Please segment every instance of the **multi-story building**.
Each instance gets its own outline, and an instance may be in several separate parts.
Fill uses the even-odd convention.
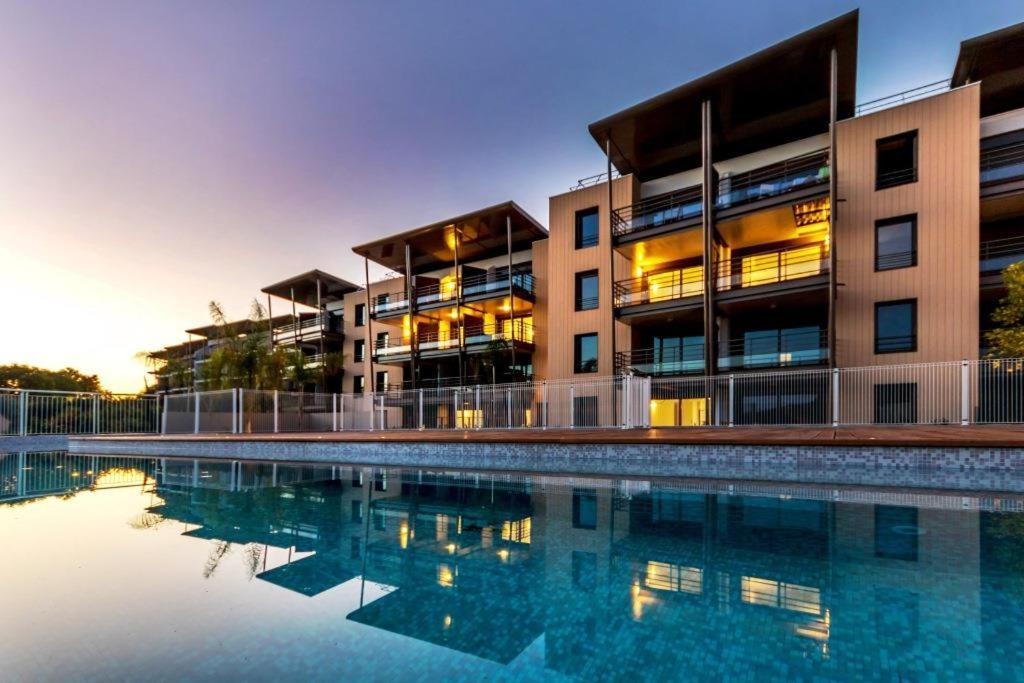
[[[589,132],[607,156],[607,171],[549,199],[549,232],[512,201],[356,246],[353,251],[396,275],[361,288],[316,271],[263,290],[320,312],[301,314],[293,306],[291,323],[274,332],[274,343],[294,343],[315,357],[329,349],[344,352],[344,393],[518,380],[583,378],[623,373],[682,379],[651,397],[653,424],[700,424],[721,408],[699,383],[685,383],[685,377],[765,371],[791,373],[783,383],[739,388],[731,409],[762,414],[796,407],[808,414],[829,409],[829,384],[791,371],[978,359],[995,305],[1005,292],[1000,271],[1024,255],[1024,23],[962,42],[950,80],[856,106],[858,15],[856,10],[589,125]],[[881,422],[949,420],[917,399],[926,390],[908,381],[861,386],[848,382],[843,404],[859,401]]]

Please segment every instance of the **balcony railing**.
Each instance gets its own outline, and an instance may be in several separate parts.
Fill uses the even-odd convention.
[[[507,293],[509,286],[509,268],[503,267],[488,273],[466,276],[461,279],[462,298],[484,294],[499,294]],[[453,279],[446,282],[415,287],[414,294],[417,305],[428,305],[440,302],[454,302],[457,298],[457,287]],[[534,282],[531,268],[526,265],[512,268],[512,286],[518,290],[532,295],[534,291]]]
[[[502,321],[493,324],[469,325],[465,327],[462,336],[465,348],[487,345],[492,342],[514,342],[534,344],[534,333],[532,324],[524,320],[518,319],[513,324],[509,321]],[[435,332],[422,332],[417,335],[416,350],[420,352],[454,349],[459,348],[459,335],[454,330]],[[411,355],[413,349],[411,343],[388,339],[376,339],[374,354],[380,358],[395,356]]]
[[[718,359],[719,370],[729,370],[753,368],[785,367],[822,364],[828,360],[828,337],[826,329],[816,329],[784,331],[748,334],[741,338],[729,341],[726,353]]]
[[[330,323],[330,316],[323,314],[319,314],[308,318],[304,318],[297,321],[274,328],[274,332],[275,338],[291,336],[297,335],[301,337],[304,333],[318,330],[327,331]]]
[[[809,245],[790,247],[731,258],[715,264],[716,284],[718,291],[728,291],[791,281],[827,273],[829,269],[828,248],[823,242]]]
[[[992,273],[999,272],[1008,266],[1024,260],[1024,235],[990,240],[981,243],[980,256],[980,268],[982,273]]]
[[[727,208],[744,204],[810,187],[822,185],[828,182],[830,174],[827,151],[823,149],[801,155],[773,164],[735,175],[724,177],[719,180],[716,204],[717,208]]]
[[[371,301],[371,313],[375,316],[379,316],[404,311],[408,308],[408,301],[406,296],[403,292],[384,295],[379,295]]]
[[[633,373],[652,376],[702,373],[704,369],[704,345],[703,343],[677,347],[637,349],[616,353],[616,370],[618,374]]]
[[[650,197],[626,207],[619,208],[612,212],[612,228],[614,236],[623,236],[644,230],[658,227],[702,215],[702,195],[700,186],[694,186]]]
[[[614,284],[614,304],[617,309],[635,305],[657,303],[703,295],[703,266],[694,266],[652,273],[627,280],[619,281]]]
[[[995,184],[1012,180],[1024,178],[1024,141],[1007,144],[986,150],[982,150],[980,162],[980,180],[982,186]]]

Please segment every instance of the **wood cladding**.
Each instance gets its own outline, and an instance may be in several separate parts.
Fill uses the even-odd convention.
[[[835,238],[838,289],[836,315],[836,360],[841,367],[978,358],[979,348],[979,85],[975,84],[932,97],[837,123],[837,168],[838,196]],[[918,299],[917,351],[906,353],[874,354],[874,303],[910,298]],[[917,266],[875,272],[875,221],[916,213],[917,217]],[[881,190],[875,189],[877,139],[917,130],[917,181]]]

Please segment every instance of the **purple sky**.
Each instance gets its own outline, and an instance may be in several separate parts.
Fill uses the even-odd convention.
[[[586,132],[586,124],[858,6],[848,2],[460,2],[53,2],[0,0],[0,320],[0,360],[97,371],[108,387],[139,389],[144,372],[133,353],[180,341],[184,327],[207,323],[206,303],[214,297],[240,317],[260,287],[314,266],[359,282],[363,266],[350,250],[355,243],[512,198],[546,224],[548,196],[603,168],[602,153]],[[861,3],[859,102],[949,76],[959,40],[1023,20],[1024,10],[1019,1]]]

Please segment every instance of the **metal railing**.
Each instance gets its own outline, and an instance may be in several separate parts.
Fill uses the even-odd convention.
[[[73,392],[0,388],[0,436],[11,436],[105,434],[136,434],[155,433],[159,431],[159,398],[155,395],[118,394],[98,392]]]
[[[982,273],[990,273],[999,272],[1008,266],[1018,262],[1024,260],[1024,235],[983,241],[980,246],[980,269]]]
[[[856,106],[856,115],[859,115],[907,103],[949,90],[951,80],[947,78],[913,88],[897,93],[865,102]]]
[[[702,215],[702,188],[698,185],[650,197],[628,206],[615,209],[612,213],[612,231],[615,236],[623,236],[644,230],[659,227]]]
[[[1024,141],[1020,141],[982,150],[980,160],[980,180],[982,186],[1017,179],[1024,178]]]
[[[310,317],[304,318],[294,322],[275,327],[274,330],[275,341],[282,337],[297,335],[301,337],[306,332],[318,331],[325,332],[329,331],[329,320],[330,316],[326,314],[317,314]]]
[[[613,287],[614,305],[617,309],[629,306],[661,302],[702,296],[704,288],[703,283],[703,266],[689,267],[646,273],[642,276],[615,282]]]
[[[494,323],[469,325],[462,328],[461,340],[465,348],[484,345],[498,341],[534,344],[534,332],[532,324],[523,319],[516,319],[513,323],[509,321],[498,321]],[[459,348],[460,336],[457,329],[449,331],[420,332],[416,339],[416,350],[420,352]],[[375,340],[374,352],[377,357],[398,356],[411,354],[413,350],[412,344],[401,340],[393,340],[389,338]]]
[[[827,362],[829,356],[827,331],[822,328],[796,331],[770,331],[760,334],[753,334],[729,341],[723,354],[718,359],[719,370],[729,370],[759,368],[777,368],[807,365],[818,365]]]
[[[388,430],[569,429],[687,426],[796,425],[834,426],[880,424],[894,425],[1024,423],[1024,359],[996,359],[832,369],[756,371],[705,376],[643,377],[637,375],[384,391],[364,394],[313,394],[256,390],[229,390],[166,397],[161,425],[164,433],[249,433],[303,431]]]
[[[371,314],[375,316],[404,311],[408,308],[408,300],[405,293],[394,293],[385,295],[379,295],[373,298],[371,302]]]
[[[716,288],[719,292],[785,282],[819,275],[829,272],[828,246],[824,243],[813,244],[790,247],[734,257],[715,263]]]
[[[493,293],[498,294],[507,293],[509,286],[509,269],[505,266],[489,272],[461,277],[461,294],[462,298],[483,294]],[[417,305],[428,305],[439,302],[454,302],[458,297],[456,282],[452,280],[445,283],[435,283],[417,286],[413,292]],[[534,281],[531,266],[512,266],[512,287],[522,292],[534,294]]]
[[[805,188],[828,183],[830,172],[828,161],[828,150],[821,149],[742,173],[720,178],[716,203],[717,208],[727,208],[783,194]]]
[[[616,353],[616,371],[622,374],[633,372],[640,375],[651,376],[702,373],[704,369],[704,344],[700,343],[680,346],[636,349]]]
[[[569,188],[570,191],[574,191],[597,185],[608,181],[608,173],[604,172],[594,175],[579,179],[577,181],[576,185]],[[611,174],[612,180],[622,177],[618,170],[613,168]]]
[[[918,181],[917,168],[914,167],[903,168],[876,174],[876,190],[880,190]]]

